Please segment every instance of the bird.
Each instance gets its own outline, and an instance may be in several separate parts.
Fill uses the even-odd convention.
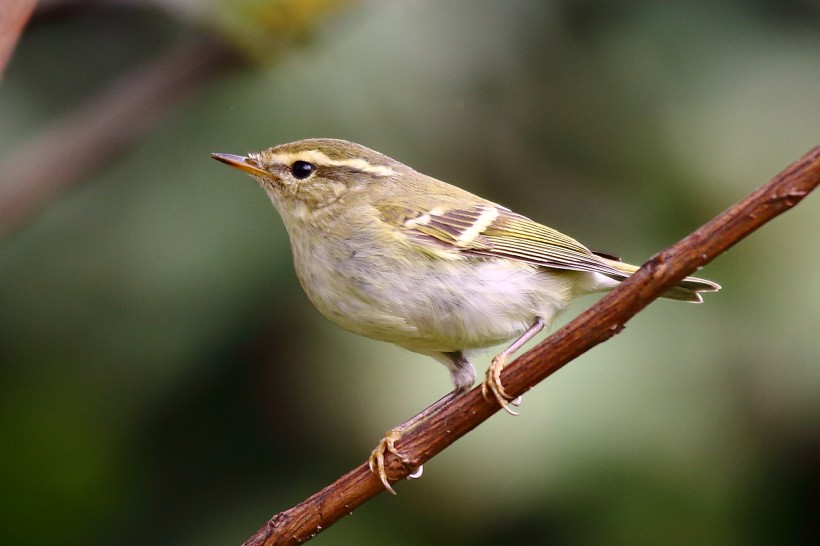
[[[471,351],[509,342],[508,346],[493,358],[481,387],[484,395],[515,415],[499,375],[511,356],[548,325],[577,296],[610,290],[639,269],[607,254],[594,252],[573,238],[475,194],[419,172],[393,158],[359,144],[334,138],[311,138],[283,144],[245,155],[213,153],[212,158],[251,175],[263,188],[282,219],[290,241],[296,275],[306,295],[323,316],[346,330],[434,358],[448,369],[453,389],[442,401],[470,390],[475,382],[475,370],[468,358]],[[394,445],[401,435],[424,419],[420,417],[389,430],[369,458],[371,468],[389,492],[394,493],[384,470],[384,456],[389,452],[408,462]],[[701,293],[720,290],[718,283],[688,276],[662,294],[667,299],[702,303]]]

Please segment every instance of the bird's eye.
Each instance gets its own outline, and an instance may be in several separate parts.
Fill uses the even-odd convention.
[[[295,178],[300,179],[304,179],[308,177],[312,174],[315,169],[314,165],[308,162],[302,161],[300,160],[293,163],[290,168],[291,173]]]

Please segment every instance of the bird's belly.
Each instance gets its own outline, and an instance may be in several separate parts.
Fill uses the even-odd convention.
[[[424,261],[411,267],[397,263],[385,268],[384,259],[340,263],[323,271],[297,272],[308,297],[324,316],[344,328],[364,336],[393,343],[417,352],[446,352],[491,346],[516,337],[531,326],[537,316],[548,322],[570,301],[577,272],[557,272],[507,260],[453,261],[433,263]]]

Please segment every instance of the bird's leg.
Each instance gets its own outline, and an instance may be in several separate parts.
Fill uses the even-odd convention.
[[[434,356],[446,364],[451,373],[455,389],[409,420],[388,431],[371,453],[368,461],[370,469],[373,473],[377,474],[386,490],[393,494],[397,494],[389,483],[384,466],[384,458],[387,452],[394,454],[404,465],[410,464],[409,460],[396,449],[395,443],[407,432],[422,423],[431,415],[448,403],[455,397],[469,390],[475,379],[475,373],[473,368],[460,351],[451,353],[441,353]],[[422,467],[418,467],[410,476],[415,478],[421,475]]]
[[[489,400],[490,391],[502,408],[512,415],[519,415],[509,407],[509,403],[513,398],[506,393],[503,387],[500,376],[501,372],[506,365],[508,358],[512,355],[542,330],[545,326],[545,322],[542,317],[537,317],[535,321],[530,328],[526,331],[508,347],[503,351],[494,357],[486,373],[486,379],[482,386],[482,392],[485,398]]]

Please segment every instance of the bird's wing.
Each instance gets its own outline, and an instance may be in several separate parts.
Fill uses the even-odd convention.
[[[611,265],[575,240],[561,233],[497,205],[485,203],[462,207],[440,206],[422,210],[401,206],[378,206],[382,219],[400,232],[407,243],[426,253],[455,259],[461,254],[511,259],[550,268],[595,272],[622,278],[630,274]]]

